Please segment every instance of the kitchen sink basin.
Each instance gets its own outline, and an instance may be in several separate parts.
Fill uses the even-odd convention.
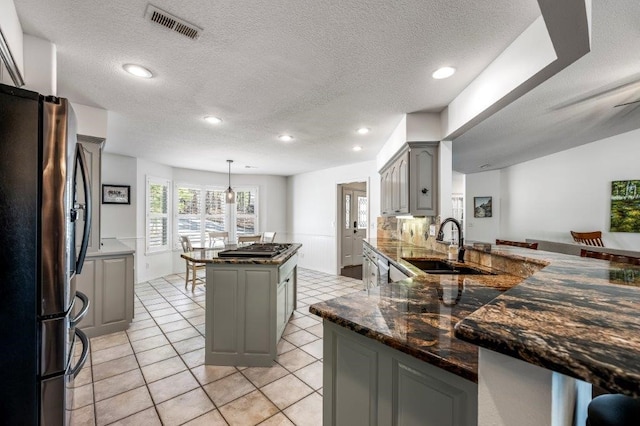
[[[467,266],[460,266],[443,260],[429,259],[401,258],[405,261],[411,264],[425,273],[432,274],[441,274],[452,275],[456,274],[471,275],[495,275],[495,273],[482,270]]]

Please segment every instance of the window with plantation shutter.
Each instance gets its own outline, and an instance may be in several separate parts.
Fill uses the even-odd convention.
[[[259,233],[259,230],[257,226],[257,211],[256,207],[257,201],[257,188],[238,188],[236,191],[236,233],[238,236],[243,235],[255,235]]]
[[[169,249],[169,219],[170,181],[163,179],[147,177],[146,200],[146,216],[147,220],[146,227],[146,252],[155,252],[164,251]]]
[[[176,198],[176,230],[178,236],[188,236],[194,247],[207,247],[210,242],[208,233],[214,231],[225,231],[225,218],[226,208],[224,188],[205,187],[187,184],[177,184],[175,188]],[[176,242],[176,248],[180,248],[180,244]]]

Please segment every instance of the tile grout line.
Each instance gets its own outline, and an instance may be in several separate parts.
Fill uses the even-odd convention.
[[[219,407],[211,398],[204,388],[205,386],[230,376],[231,374],[220,378],[204,385],[197,379],[192,371],[192,369],[183,358],[184,355],[201,349],[197,349],[180,354],[174,344],[191,338],[187,338],[173,342],[166,334],[177,331],[189,329],[191,327],[194,328],[200,337],[206,337],[198,328],[198,326],[193,324],[183,313],[199,309],[198,308],[181,311],[175,308],[182,305],[173,305],[172,301],[168,300],[167,297],[175,298],[178,294],[172,294],[171,296],[167,296],[162,290],[167,287],[179,293],[180,296],[184,296],[189,299],[201,309],[205,309],[197,299],[204,295],[195,296],[193,291],[189,292],[188,288],[183,291],[177,280],[175,282],[167,280],[167,277],[161,277],[161,278],[145,282],[140,284],[148,286],[154,290],[150,292],[142,297],[137,294],[135,294],[137,305],[139,302],[138,309],[143,308],[145,312],[151,317],[140,321],[152,319],[155,326],[159,329],[160,333],[166,340],[171,347],[175,352],[186,369],[198,385],[197,387],[181,394],[173,396],[169,399],[167,401],[178,397],[199,388],[203,391],[212,404],[214,408],[226,422],[227,420],[219,409],[223,406],[229,404],[255,391],[252,391],[230,401],[226,402]],[[240,373],[242,377],[246,379],[261,395],[275,407],[276,407],[278,411],[263,421],[265,421],[281,413],[285,418],[293,423],[293,420],[287,416],[283,411],[293,406],[304,399],[314,394],[318,394],[322,398],[323,395],[319,393],[322,388],[316,389],[308,383],[294,374],[296,372],[308,366],[317,362],[323,362],[322,358],[318,359],[312,354],[304,350],[299,345],[288,340],[283,336],[288,343],[294,347],[290,350],[277,355],[279,356],[298,348],[303,353],[313,358],[312,362],[292,371],[276,360],[274,365],[278,365],[288,373],[285,376],[271,381],[262,385],[262,388],[257,386],[244,372],[247,369],[241,369],[235,368],[236,371],[232,374]],[[294,377],[299,380],[312,390],[310,393],[292,402],[282,409],[275,405],[261,389],[266,386],[289,375]],[[185,321],[190,324],[190,327],[186,327],[184,329],[174,330],[170,332],[166,331],[162,328],[162,324],[158,323],[157,319],[166,315],[163,315],[157,317],[152,313],[167,308],[157,309],[153,311],[149,310],[149,307],[161,303],[166,303]],[[355,288],[357,284],[355,279],[335,282],[335,277],[328,274],[322,274],[331,279],[331,281],[322,281],[322,278],[311,278],[309,273],[302,276],[309,279],[302,279],[303,282],[308,283],[308,286],[323,287],[318,285],[324,282],[328,284],[332,287],[337,285],[341,287],[341,291],[349,291],[345,294],[356,292]],[[162,423],[159,411],[157,408],[159,404],[156,404],[153,398],[147,379],[142,372],[142,367],[139,362],[138,355],[134,348],[134,345],[128,330],[123,331],[127,335],[127,340],[131,348],[139,370],[145,383],[145,387],[153,403],[156,414]],[[308,331],[307,329],[323,323],[316,320],[317,324],[309,325],[305,328],[299,327],[292,323],[295,326],[300,328],[288,334],[292,334],[301,331],[306,331],[316,338],[310,342],[303,343],[302,346],[318,341],[324,338]],[[94,421],[97,421],[97,401],[95,401],[95,389],[93,355],[91,358],[91,372],[92,388],[94,403]],[[305,305],[295,309],[294,314],[302,315],[293,319],[299,319],[307,316],[312,317],[312,316],[308,311],[308,304],[303,304]],[[161,301],[160,302],[147,304],[144,300],[146,298],[155,299],[156,294]],[[146,410],[151,407],[149,407],[137,412],[115,421],[120,421]],[[188,422],[195,420],[211,412],[209,411],[187,421]],[[169,376],[159,379],[151,383],[159,381],[175,375],[175,374]],[[135,340],[138,341],[154,337],[156,336],[151,336]],[[139,329],[142,330],[153,327],[153,325]],[[165,360],[160,360],[147,365],[151,365]],[[179,277],[179,274],[173,274],[169,275]],[[180,321],[179,319],[168,323],[175,322]],[[148,349],[149,351],[157,348],[158,347]],[[338,291],[335,289],[331,289],[331,291]],[[173,313],[168,313],[167,315],[173,315]],[[355,283],[351,285],[352,280]],[[348,289],[352,289],[352,291],[346,290]],[[176,299],[177,300],[181,300],[182,298]],[[114,395],[109,398],[116,396],[118,395]],[[150,290],[148,288],[145,292]]]

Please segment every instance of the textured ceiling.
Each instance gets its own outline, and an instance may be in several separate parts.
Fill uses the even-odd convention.
[[[109,110],[108,137],[105,151],[138,157],[177,167],[226,172],[226,159],[235,159],[233,172],[287,175],[373,159],[405,112],[440,111],[540,14],[537,2],[532,0],[392,0],[289,0],[265,1],[229,0],[212,2],[155,0],[152,4],[204,29],[200,38],[194,41],[144,20],[147,0],[75,1],[14,0],[24,31],[57,44],[58,94],[79,103]],[[132,62],[151,68],[156,77],[150,80],[136,80],[122,71],[121,65]],[[432,80],[429,74],[442,65],[454,65],[459,71],[449,80]],[[215,128],[202,120],[204,115],[217,115],[225,121]],[[282,143],[276,137],[286,132],[295,136],[294,142]],[[373,130],[363,137],[353,132],[363,125]],[[351,151],[356,144],[364,146],[361,152]]]

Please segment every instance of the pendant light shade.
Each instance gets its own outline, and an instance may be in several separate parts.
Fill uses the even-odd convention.
[[[229,164],[229,184],[228,188],[225,192],[225,197],[227,205],[228,204],[234,204],[235,202],[235,194],[232,189],[231,187],[230,180],[230,172],[231,164],[234,160],[226,160]]]

